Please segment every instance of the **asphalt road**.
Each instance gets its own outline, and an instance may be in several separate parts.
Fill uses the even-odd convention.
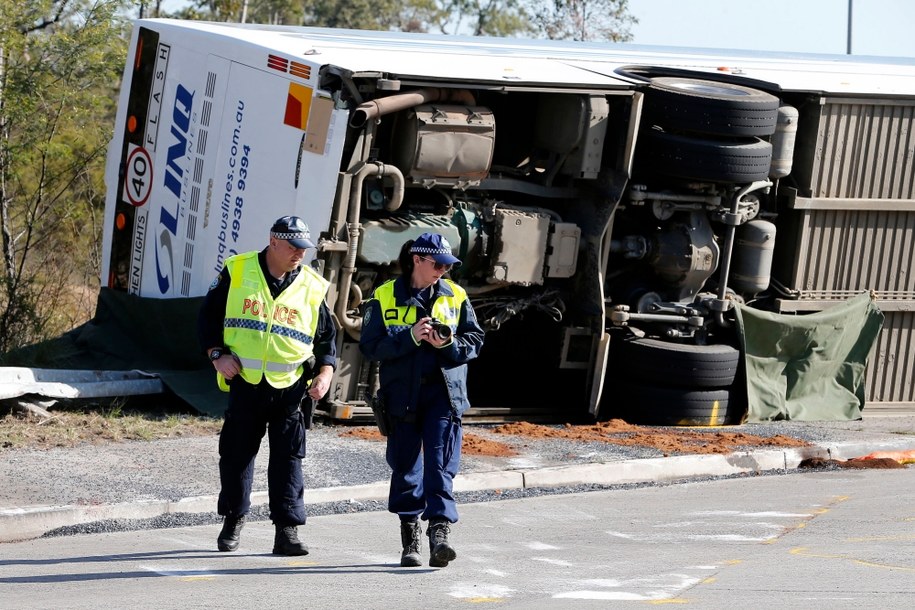
[[[4,608],[250,608],[267,607],[342,608],[463,608],[489,602],[501,608],[604,608],[608,605],[677,603],[699,608],[909,609],[915,604],[915,465],[903,469],[796,472],[773,476],[745,477],[461,505],[461,519],[452,533],[459,558],[445,569],[400,568],[398,527],[394,516],[382,511],[312,517],[299,533],[313,550],[309,556],[294,558],[271,556],[273,530],[268,521],[246,525],[238,553],[216,552],[217,525],[46,538],[0,545],[0,605]]]

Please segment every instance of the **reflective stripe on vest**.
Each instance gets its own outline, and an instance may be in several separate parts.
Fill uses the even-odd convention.
[[[320,308],[329,284],[309,267],[302,267],[294,281],[274,301],[262,272],[256,251],[230,257],[225,263],[231,277],[224,324],[224,342],[241,363],[241,378],[256,386],[264,377],[272,387],[282,388],[292,385],[303,373],[303,364],[311,357]],[[219,387],[227,392],[228,387],[223,376],[217,375]]]
[[[405,330],[409,330],[417,321],[416,306],[398,306],[394,294],[394,280],[390,280],[377,288],[374,293],[374,298],[378,300],[381,307],[382,315],[386,330],[389,335],[394,335]],[[452,296],[440,294],[436,298],[432,308],[431,316],[456,331],[459,320],[461,305],[467,299],[467,295],[463,288],[451,281],[444,278],[438,281],[447,283],[454,294]]]

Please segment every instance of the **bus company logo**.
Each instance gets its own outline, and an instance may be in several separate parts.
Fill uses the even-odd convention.
[[[167,294],[172,286],[172,277],[174,273],[175,253],[178,230],[178,219],[181,215],[182,200],[182,186],[185,182],[189,164],[188,154],[194,93],[188,90],[182,85],[178,83],[172,113],[172,123],[170,129],[165,168],[163,175],[163,185],[165,189],[156,234],[156,246],[155,251],[157,282],[160,294]]]

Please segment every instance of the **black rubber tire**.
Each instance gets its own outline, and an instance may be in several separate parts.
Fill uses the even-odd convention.
[[[668,77],[653,78],[645,93],[644,120],[651,124],[658,125],[668,131],[717,136],[768,136],[775,133],[780,102],[778,98],[763,91],[735,84],[688,78]]]
[[[702,390],[634,384],[629,382],[611,380],[605,390],[608,400],[612,416],[620,418],[628,423],[638,425],[679,426],[720,426],[739,422],[743,414],[730,413],[730,391],[726,389]]]
[[[766,179],[769,174],[772,156],[772,144],[757,138],[735,142],[683,136],[652,129],[641,131],[637,148],[641,167],[650,167],[653,172],[676,178],[710,182],[744,184]]]
[[[725,344],[707,345],[681,344],[647,338],[628,337],[622,340],[612,341],[610,366],[615,368],[614,376],[661,386],[678,386],[686,388],[726,388],[733,384],[740,362],[740,353],[738,349]]]

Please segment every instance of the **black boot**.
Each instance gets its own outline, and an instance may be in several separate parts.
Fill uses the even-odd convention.
[[[456,558],[456,551],[450,544],[448,538],[450,531],[450,521],[439,519],[431,521],[427,529],[427,533],[430,541],[430,560],[429,565],[432,567],[445,567]]]
[[[276,525],[276,529],[273,554],[292,556],[308,555],[309,551],[308,547],[298,539],[296,526],[284,526]]]
[[[422,565],[421,557],[420,553],[421,549],[421,527],[418,519],[414,519],[410,521],[401,521],[400,528],[402,544],[403,548],[400,565],[403,567],[416,567]]]
[[[240,540],[240,534],[245,523],[245,514],[238,516],[225,516],[223,526],[217,540],[217,543],[219,551],[234,551],[238,548]]]

